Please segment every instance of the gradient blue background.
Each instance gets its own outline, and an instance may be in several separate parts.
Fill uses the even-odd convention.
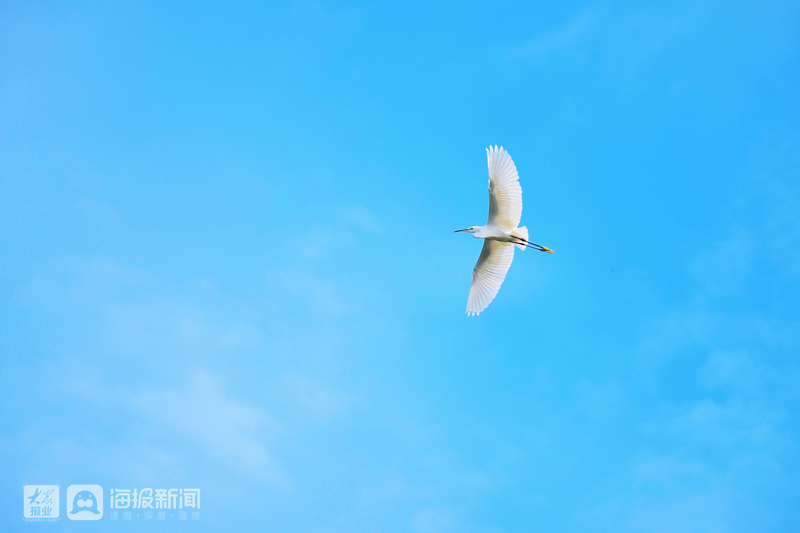
[[[0,6],[0,516],[3,531],[80,530],[487,532],[782,532],[800,529],[800,306],[800,9],[797,2],[553,3],[301,2],[280,3],[6,2]],[[464,315],[471,272],[482,243],[452,230],[486,222],[486,146],[507,148],[518,166],[530,239],[557,250],[555,255],[519,251],[497,299],[478,318]],[[108,488],[201,488],[200,522],[84,524],[67,520],[64,497],[69,484],[98,484]],[[55,525],[22,522],[22,485],[60,484],[62,520]]]

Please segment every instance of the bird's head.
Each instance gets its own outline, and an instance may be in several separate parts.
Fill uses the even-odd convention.
[[[470,227],[466,229],[456,230],[453,232],[465,232],[474,233],[476,232],[478,228],[474,227]]]

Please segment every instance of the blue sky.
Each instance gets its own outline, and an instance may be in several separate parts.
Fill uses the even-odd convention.
[[[82,529],[64,516],[66,486],[93,483],[108,488],[200,487],[203,516],[194,523],[96,523],[102,531],[135,530],[338,532],[362,531],[435,532],[688,532],[789,531],[800,527],[797,480],[800,470],[800,309],[800,12],[791,2],[564,3],[300,3],[11,2],[0,5],[0,514],[4,530]],[[486,223],[486,146],[504,145],[518,166],[530,239],[555,249],[555,255],[519,251],[499,295],[479,318],[464,315],[470,279],[482,243],[452,230]],[[38,483],[61,486],[61,521],[55,525],[22,522],[22,486]]]

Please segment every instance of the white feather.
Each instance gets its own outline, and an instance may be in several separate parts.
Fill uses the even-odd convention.
[[[480,256],[473,270],[472,283],[468,298],[467,315],[476,315],[483,311],[491,302],[497,294],[509,268],[513,260],[514,252],[514,245],[510,243],[486,239]]]
[[[490,210],[487,225],[494,225],[509,231],[517,228],[521,218],[522,208],[522,194],[517,169],[509,154],[501,147],[496,147],[487,149],[489,180]]]

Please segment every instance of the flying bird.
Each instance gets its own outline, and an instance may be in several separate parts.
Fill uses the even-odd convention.
[[[549,253],[555,253],[550,249],[529,241],[527,227],[518,227],[521,218],[522,206],[522,194],[517,169],[507,151],[496,146],[487,149],[489,177],[489,197],[490,201],[488,223],[484,226],[477,226],[455,231],[472,233],[474,237],[484,239],[484,244],[479,258],[473,270],[471,288],[469,293],[466,311],[468,315],[477,315],[484,310],[496,296],[513,259],[515,245],[521,249],[530,248]]]

